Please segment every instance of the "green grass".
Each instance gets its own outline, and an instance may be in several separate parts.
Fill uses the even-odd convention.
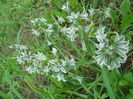
[[[133,35],[133,10],[132,6],[133,4],[132,0],[71,0],[1,0],[0,3],[0,79],[0,98],[5,99],[32,99],[30,98],[37,99],[109,99],[107,98],[114,99],[132,99],[133,95],[133,87],[132,85],[133,81],[132,76],[133,78],[133,54],[132,56],[133,45],[132,41]],[[80,37],[76,40],[78,41],[73,43],[63,36],[65,35],[58,34],[61,36],[58,38],[49,38],[53,44],[51,47],[47,47],[45,39],[46,38],[43,34],[39,37],[32,36],[32,30],[33,26],[30,21],[37,17],[44,17],[50,22],[54,21],[55,16],[65,16],[65,12],[61,12],[60,9],[65,1],[69,1],[72,9],[75,12],[79,11],[82,12],[83,8],[88,9],[91,3],[93,8],[100,8],[102,9],[109,6],[111,7],[111,18],[103,21],[101,16],[100,18],[99,15],[95,15],[92,19],[93,23],[92,27],[97,27],[100,23],[104,25],[113,31],[117,31],[121,34],[125,35],[126,40],[130,40],[130,47],[127,62],[123,64],[121,68],[111,71],[106,70],[101,71],[100,67],[97,65],[93,58],[95,48],[93,43],[94,38],[93,35],[95,31],[89,32],[90,38],[84,35],[82,29],[80,32]],[[33,52],[42,52],[46,54],[51,58],[50,53],[49,53],[54,46],[58,51],[59,57],[63,58],[64,56],[68,56],[73,55],[76,61],[76,65],[78,69],[72,71],[72,72],[67,79],[67,82],[61,82],[51,77],[47,77],[46,75],[36,74],[30,74],[24,71],[23,66],[19,65],[13,58],[17,53],[9,48],[9,46],[17,43],[27,45],[29,49]],[[87,47],[87,51],[82,51],[81,46],[78,42],[84,37]],[[78,75],[84,78],[82,84],[77,80],[73,79],[69,79],[72,78],[74,74]]]

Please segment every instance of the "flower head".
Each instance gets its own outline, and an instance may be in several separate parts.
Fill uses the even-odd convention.
[[[118,33],[116,33],[115,39],[112,44],[108,38],[107,39],[107,34],[105,34],[105,27],[102,27],[99,31],[99,28],[97,32],[96,31],[96,36],[98,43],[96,43],[97,50],[95,51],[96,55],[94,58],[95,58],[97,62],[101,67],[105,66],[110,70],[117,68],[121,66],[122,65],[120,64],[125,62],[127,58],[126,54],[128,51],[128,47],[129,41],[125,41],[125,37],[123,35],[121,36],[120,37]]]
[[[58,15],[58,22],[62,24],[64,22],[65,22],[64,18],[63,17],[59,17]]]
[[[46,60],[46,56],[42,53],[38,52],[38,53],[33,55],[35,59],[35,60],[40,61],[42,61]]]
[[[75,22],[75,20],[76,20],[80,17],[80,13],[78,11],[77,13],[71,12],[71,13],[68,17],[67,15],[67,20],[68,18],[69,22]]]
[[[41,35],[40,34],[40,32],[36,31],[38,30],[32,29],[32,34],[36,35],[37,36]]]
[[[69,2],[66,2],[62,7],[61,9],[67,12],[69,12],[70,11],[69,6]]]
[[[73,25],[67,28],[65,27],[61,29],[61,32],[63,32],[71,42],[75,41],[75,38],[79,35],[75,33],[79,30],[78,27],[77,27]]]
[[[110,8],[106,8],[104,11],[104,17],[106,18],[110,17]]]

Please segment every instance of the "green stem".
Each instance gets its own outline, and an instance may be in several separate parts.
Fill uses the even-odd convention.
[[[74,94],[78,96],[83,98],[88,99],[88,96],[86,95],[75,92],[71,91],[67,91],[67,93]]]
[[[110,98],[111,99],[116,99],[115,96],[115,95],[111,86],[109,82],[109,79],[108,78],[106,69],[103,67],[101,68],[102,70],[103,81],[108,93],[108,94]]]

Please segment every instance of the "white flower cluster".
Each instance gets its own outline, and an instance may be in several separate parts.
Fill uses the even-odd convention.
[[[111,9],[109,7],[104,9],[103,11],[99,9],[95,9],[90,6],[90,9],[88,9],[90,17],[91,16],[92,16],[98,12],[98,13],[103,14],[104,18],[109,18],[110,17],[110,13]]]
[[[88,23],[92,23],[89,19],[89,14],[84,9],[84,11],[80,13],[81,12],[72,12],[70,8],[69,7],[69,2],[66,2],[61,9],[65,11],[66,13],[67,11],[67,16],[65,17],[60,16],[56,16],[55,21],[55,22],[50,24],[45,18],[36,18],[36,19],[31,21],[34,25],[35,27],[39,26],[38,27],[37,29],[32,29],[32,34],[36,35],[37,36],[41,35],[39,31],[44,32],[47,34],[48,34],[49,37],[53,37],[55,34],[53,33],[56,33],[57,36],[57,30],[58,28],[60,32],[64,34],[71,42],[74,42],[75,40],[79,35],[79,29],[81,29],[86,32],[90,29],[90,25],[82,25],[82,22],[80,24],[79,20],[83,20],[82,21]],[[90,10],[89,8],[90,15],[95,12],[98,11],[92,8]],[[80,42],[83,44],[83,43],[85,44],[84,42]]]
[[[105,27],[101,27],[97,30],[96,34],[96,38],[98,42],[97,44],[96,42],[97,51],[95,52],[96,54],[95,58],[97,62],[101,67],[105,66],[110,70],[117,68],[121,66],[122,65],[120,64],[125,62],[127,58],[126,54],[128,51],[128,49],[129,41],[125,41],[125,37],[123,36],[119,36],[119,34],[115,32],[116,36],[115,35],[115,39],[111,44],[111,39],[109,39],[107,38],[107,34],[105,32]]]
[[[48,34],[49,37],[54,31],[53,28],[53,24],[49,24],[45,18],[41,17],[42,18],[36,18],[35,20],[31,20],[31,21],[34,25],[35,26],[39,28],[35,29],[32,29],[32,34],[36,35],[37,36],[41,35],[40,34],[39,30],[40,31],[43,31]],[[40,28],[43,24],[43,28],[44,29]]]
[[[32,54],[29,50],[28,52],[28,48],[24,45],[16,44],[9,47],[13,49],[14,49],[18,52],[16,56],[17,57],[14,57],[19,64],[25,66],[25,68],[28,72],[32,73],[35,72],[39,72],[39,68],[42,68],[42,64],[44,60],[45,61],[46,60],[46,56],[42,53],[38,52],[36,54]]]
[[[78,23],[78,19],[79,20],[89,21],[88,14],[86,11],[81,12],[83,13],[77,12],[78,13],[73,12],[69,12],[71,11],[69,7],[69,3],[67,1],[67,3],[63,5],[62,9],[67,12],[68,12],[68,8],[69,10],[68,16],[66,16],[66,23],[69,23],[69,26],[66,25],[65,27],[61,27],[60,31],[64,33],[68,39],[72,42],[74,42],[76,38],[76,37],[80,36],[78,34],[79,27],[83,27],[82,28],[84,27],[82,25]]]
[[[44,68],[46,69],[44,69],[47,74],[50,72],[52,72],[52,77],[57,78],[59,82],[60,81],[63,80],[61,81],[66,81],[64,77],[64,75],[67,75],[65,74],[69,72],[69,68],[75,68],[75,60],[73,58],[69,59],[66,57],[64,58],[66,59],[53,59],[48,61],[48,65]]]
[[[71,26],[67,28],[68,27],[64,27],[61,29],[61,33],[62,31],[68,38],[68,40],[69,38],[71,42],[75,41],[75,38],[79,35],[75,33],[79,30],[77,27],[76,27],[72,25],[73,26]]]
[[[55,48],[52,49],[52,54],[53,54],[55,58],[50,60],[49,59],[46,67],[45,65],[44,72],[45,73],[47,74],[51,72],[52,73],[52,77],[55,78],[57,78],[59,82],[60,81],[64,81],[65,82],[66,81],[64,77],[64,75],[66,75],[70,70],[68,69],[74,69],[75,67],[75,61],[73,57],[72,56],[70,60],[68,57],[65,57],[65,59],[61,59],[57,58],[59,57],[57,54],[57,49]]]
[[[57,53],[57,49],[55,48],[52,49],[52,55],[55,55],[52,57],[56,57],[53,59],[48,60],[48,62],[46,62],[46,57],[43,53],[37,52],[36,54],[32,54],[30,51],[26,51],[29,49],[26,46],[18,44],[16,44],[9,47],[18,51],[18,52],[15,58],[17,62],[21,65],[25,66],[25,70],[30,73],[32,74],[33,73],[37,73],[42,74],[44,73],[49,74],[47,73],[51,74],[51,76],[58,79],[58,81],[66,81],[64,77],[64,74],[66,74],[71,70],[69,69],[74,69],[75,67],[75,61],[73,57],[72,56],[70,60],[68,57],[65,57],[65,59],[59,59]],[[44,64],[45,61],[45,66]]]
[[[71,13],[68,17],[67,15],[67,20],[68,18],[69,22],[75,23],[77,21],[75,20],[83,19],[87,21],[88,19],[89,21],[88,17],[88,13],[84,12],[81,13],[79,12],[76,13],[72,12]]]
[[[27,50],[28,48],[24,45],[17,44],[9,46],[9,48],[17,50]]]

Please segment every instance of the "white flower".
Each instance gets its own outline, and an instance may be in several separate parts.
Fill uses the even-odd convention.
[[[79,35],[77,34],[76,34],[73,32],[69,33],[65,35],[71,40],[69,41],[74,42],[76,37]]]
[[[56,59],[58,58],[50,60],[49,59],[47,66],[46,65],[45,69],[44,71],[43,69],[44,73],[49,74],[47,73],[51,71],[52,75],[52,77],[59,79],[57,80],[60,81],[66,81],[64,78],[64,77],[66,74],[67,73],[71,70],[67,69],[69,66],[74,66],[71,68],[75,68],[75,61],[73,57],[72,56],[70,60],[68,57],[65,57],[65,59]]]
[[[91,29],[90,25],[86,25],[88,26],[84,26],[83,28],[85,32],[87,32]]]
[[[73,57],[72,56],[70,60],[68,57],[65,57],[65,60],[61,59],[62,65],[65,66],[75,66],[75,61]]]
[[[116,37],[114,41],[114,46],[117,53],[122,57],[123,57],[123,62],[122,62],[123,64],[126,60],[127,59],[126,54],[128,51],[128,49],[129,41],[125,41],[125,37],[123,36],[119,36],[118,33],[116,33]]]
[[[91,15],[95,14],[96,9],[95,9],[91,7],[90,6],[90,10],[89,8],[88,10],[90,14]]]
[[[53,29],[49,29],[49,28],[45,30],[48,34],[49,35],[51,35],[52,31],[53,32],[55,31]]]
[[[52,59],[54,60],[49,60],[48,63],[48,65],[56,65],[58,61],[57,59]]]
[[[27,50],[28,48],[24,45],[20,45],[19,48],[21,50]]]
[[[73,23],[80,17],[80,13],[78,11],[77,13],[71,12],[71,15],[69,16],[67,16],[67,19],[70,21],[68,22],[73,22]]]
[[[79,30],[77,27],[76,27],[72,25],[73,26],[71,26],[68,28],[65,27],[61,29],[61,32],[64,32],[65,34],[68,38],[68,40],[69,38],[71,42],[75,41],[75,38],[79,35],[75,33]]]
[[[48,33],[49,37],[52,33],[53,32],[54,32],[53,28],[53,24],[47,24],[47,27],[49,28],[45,29],[44,30]]]
[[[25,70],[30,73],[32,74],[33,73],[37,73],[35,72],[39,73],[39,69],[35,66],[28,66],[30,67],[25,67]]]
[[[102,43],[100,42],[104,42],[108,39],[105,38],[107,38],[107,34],[103,33],[105,32],[105,27],[100,26],[100,27],[95,34],[96,34],[96,37],[98,41],[98,42]]]
[[[31,19],[31,23],[33,23],[34,27],[36,25],[36,21],[32,20]]]
[[[72,59],[65,58],[67,65],[71,66],[75,66],[75,61],[73,57],[70,58]]]
[[[101,67],[105,66],[110,70],[117,68],[121,66],[122,65],[120,64],[125,62],[127,58],[126,54],[128,51],[128,49],[129,41],[125,41],[125,37],[123,36],[119,36],[119,35],[117,32],[116,35],[115,39],[112,43],[112,41],[109,40],[111,39],[107,39],[107,35],[104,32],[105,29],[103,27],[102,29],[97,31],[96,34],[97,36],[96,37],[99,43],[96,44],[97,50],[96,52],[95,50],[96,56],[93,58],[95,58],[97,62]]]
[[[34,26],[37,24],[39,19],[37,17],[35,20],[31,20],[31,24],[32,22]]]
[[[28,61],[30,61],[30,57],[29,57],[31,53],[26,51],[26,50],[19,52],[15,58],[19,64],[24,64]]]
[[[62,81],[66,82],[65,78],[64,80],[64,75],[61,73],[57,73],[56,75],[52,75],[53,78],[57,78],[59,80],[57,81]]]
[[[64,22],[65,22],[64,18],[63,17],[59,17],[58,15],[58,22],[62,24]]]
[[[52,67],[51,70],[55,72],[60,72],[67,73],[67,72],[62,64],[57,60],[49,60],[49,64],[48,65]]]
[[[42,53],[38,52],[38,53],[33,55],[35,59],[35,60],[40,61],[42,61],[46,60],[46,56]]]
[[[83,19],[88,20],[88,13],[84,12],[80,14],[80,18]]]
[[[61,9],[67,12],[69,12],[70,11],[69,6],[69,2],[66,2]]]
[[[43,70],[43,72],[47,74],[48,75],[49,70],[50,72],[50,67],[49,66],[45,66]]]
[[[110,17],[110,8],[106,8],[104,11],[104,17],[106,18]]]
[[[9,48],[13,49],[15,47],[12,45],[10,45]]]
[[[28,49],[25,45],[15,44],[10,46],[9,47],[9,48],[17,50],[27,50]]]
[[[40,34],[40,32],[36,31],[38,30],[32,29],[32,34],[36,35],[37,36],[41,35]]]
[[[45,18],[41,17],[40,19],[41,23],[42,21],[45,25],[47,21]]]
[[[56,57],[57,55],[57,49],[56,48],[52,48],[52,52]]]
[[[52,44],[48,39],[47,42],[48,46],[52,45]]]

